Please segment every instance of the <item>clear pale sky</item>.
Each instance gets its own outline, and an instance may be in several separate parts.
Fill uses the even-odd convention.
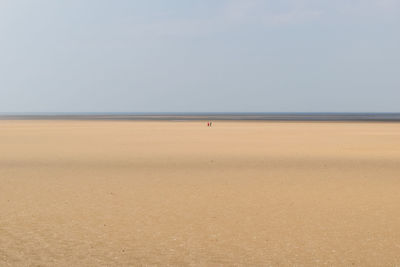
[[[400,0],[221,0],[35,0],[0,0],[0,112],[301,112],[400,112]]]

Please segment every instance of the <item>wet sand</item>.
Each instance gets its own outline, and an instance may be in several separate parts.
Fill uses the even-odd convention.
[[[400,265],[400,123],[254,122],[215,122],[212,128],[206,127],[206,122],[134,121],[17,121],[3,120],[0,124],[0,266],[142,266],[151,265],[230,266],[324,266],[393,266]]]

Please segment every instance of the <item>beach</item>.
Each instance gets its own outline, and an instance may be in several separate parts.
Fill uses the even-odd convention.
[[[269,266],[400,266],[400,123],[388,122],[303,122],[217,121],[210,128],[205,121],[126,121],[56,120],[1,120],[0,126],[0,266]]]

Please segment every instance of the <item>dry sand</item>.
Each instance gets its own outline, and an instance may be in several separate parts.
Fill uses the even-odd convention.
[[[400,266],[400,123],[325,123],[215,122],[213,128],[207,128],[205,122],[34,121],[0,121],[0,266],[100,266],[154,265],[233,266],[317,266],[322,265],[349,266]]]

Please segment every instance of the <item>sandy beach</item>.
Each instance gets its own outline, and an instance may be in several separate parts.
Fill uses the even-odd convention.
[[[0,266],[269,266],[400,266],[400,123],[278,122],[215,122],[211,129],[202,121],[175,122],[171,121],[56,121],[0,120]]]

